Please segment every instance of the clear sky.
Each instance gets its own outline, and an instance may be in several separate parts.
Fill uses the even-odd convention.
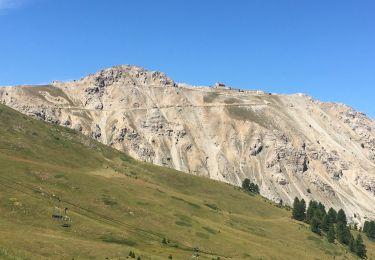
[[[245,89],[261,89],[272,92],[283,93],[302,92],[321,100],[347,103],[375,119],[375,0],[179,0],[0,0],[0,85],[37,84],[60,80],[76,79],[100,69],[120,64],[134,64],[153,70],[163,71],[176,81],[200,85],[210,85],[217,81]]]

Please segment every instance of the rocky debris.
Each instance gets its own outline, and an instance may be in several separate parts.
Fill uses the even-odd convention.
[[[338,119],[350,128],[353,132],[360,145],[363,149],[367,149],[369,151],[367,157],[375,163],[375,159],[373,153],[375,150],[375,136],[374,138],[375,130],[375,124],[373,120],[368,117],[363,113],[355,111],[354,109],[346,105],[338,104],[331,105],[331,102],[323,106],[332,110],[337,110],[339,111],[338,115]]]
[[[314,160],[319,160],[325,167],[327,171],[327,172],[331,177],[331,178],[335,180],[339,180],[343,175],[343,171],[345,170],[349,170],[349,164],[340,158],[337,151],[334,150],[329,152],[323,147],[318,151],[310,149],[309,152],[310,157]]]
[[[176,87],[176,83],[165,75],[164,73],[158,72],[153,72],[151,75],[151,81],[156,83],[160,85],[171,86],[172,86]]]
[[[366,191],[371,192],[375,197],[375,178],[374,176],[370,176],[366,174],[362,174],[364,175],[358,176],[356,178],[356,183],[363,187]]]
[[[331,197],[335,197],[336,195],[336,194],[332,186],[331,186],[325,182],[319,179],[316,179],[311,182],[318,190],[319,190],[324,193],[325,193]]]
[[[84,104],[85,104],[84,106],[90,109],[100,110],[104,109],[102,108],[104,107],[101,99],[103,94],[99,89],[99,87],[90,87],[85,90],[86,94],[87,92],[86,96]]]
[[[278,184],[283,186],[289,184],[289,183],[286,178],[285,174],[280,171],[281,172],[275,173],[277,174],[272,174],[273,177]]]
[[[53,109],[49,109],[37,107],[33,108],[32,107],[22,109],[22,110],[25,114],[34,118],[43,120],[53,124],[60,124],[60,122],[59,118],[55,114],[56,111]]]
[[[192,150],[193,146],[190,142],[186,147],[185,150],[186,152],[187,150],[187,152]]]
[[[176,83],[168,77],[163,73],[156,71],[148,71],[143,68],[135,66],[121,65],[122,66],[117,66],[107,69],[102,70],[96,73],[82,79],[91,82],[96,86],[100,88],[103,88],[114,84],[121,83],[125,85],[131,85],[133,86],[138,85],[142,85],[146,84],[156,86],[176,86]]]
[[[172,164],[172,160],[170,156],[163,156],[161,160],[162,161],[162,165],[167,166],[171,166]]]
[[[30,116],[37,119],[46,120],[46,114],[44,110],[33,110],[29,109],[31,110],[27,110],[26,114],[29,116]]]
[[[276,179],[278,184],[279,183],[280,185],[284,185],[288,184],[288,182],[284,177],[280,176],[279,175]]]
[[[369,159],[375,162],[375,151],[370,151],[369,154]]]
[[[261,139],[259,138],[257,138],[256,143],[252,145],[251,144],[250,154],[251,156],[255,156],[261,152],[263,148],[263,146],[261,142]]]
[[[167,135],[167,136],[171,135],[172,130],[168,127],[168,123],[165,119],[160,113],[161,112],[157,109],[152,109],[148,114],[146,120],[142,121],[141,123],[141,127],[149,129],[150,132],[154,134],[163,135]]]
[[[114,137],[115,141],[119,142],[123,142],[125,139],[132,141],[130,140],[134,140],[139,139],[139,135],[136,130],[133,129],[129,127],[125,127],[121,129],[114,135]],[[116,131],[116,128],[113,128],[112,131]]]
[[[118,66],[108,69],[102,70],[94,74],[82,79],[89,82],[88,87],[84,89],[85,95],[85,99],[84,103],[86,107],[98,110],[102,110],[104,107],[102,99],[106,92],[109,87],[115,85],[122,85],[130,87],[133,95],[137,96],[137,90],[133,87],[139,84],[145,85],[146,84],[154,86],[163,86],[165,87],[176,86],[175,82],[169,78],[164,74],[160,72],[150,72],[143,69],[143,68],[131,66]],[[139,104],[136,101],[135,104]]]
[[[94,81],[94,85],[98,87],[99,89],[95,92],[99,91],[105,87],[114,84],[116,81],[117,83],[122,76],[123,76],[124,72],[121,68],[120,70],[119,67],[114,67],[116,68],[103,70],[95,74],[93,79]]]
[[[99,125],[97,124],[96,123],[92,130],[91,137],[94,139],[98,139],[100,138],[102,134],[101,133],[101,129]]]
[[[267,167],[270,168],[274,167],[277,172],[282,172],[280,162],[290,171],[294,174],[299,173],[305,173],[308,169],[308,163],[309,163],[307,155],[304,149],[297,148],[293,146],[293,145],[285,134],[278,131],[274,131],[273,140],[273,155],[267,163]]]
[[[187,133],[185,129],[181,129],[183,130],[179,130],[175,131],[175,137],[179,139],[184,138]]]
[[[184,138],[185,137],[187,133],[185,129],[183,129],[182,125],[178,124],[169,123],[160,113],[159,111],[155,109],[151,112],[145,121],[144,119],[141,123],[141,127],[147,129],[153,134],[157,134],[158,136],[169,137],[173,137],[175,143],[178,144],[179,140]]]
[[[71,121],[68,119],[67,119],[63,121],[62,124],[63,126],[67,127],[71,126]]]
[[[150,162],[152,163],[154,159],[155,155],[155,153],[151,146],[146,143],[138,143],[132,142],[132,144],[131,144],[133,149],[137,154],[140,159],[144,161]]]
[[[129,126],[124,127],[119,129],[118,130],[116,126],[112,126],[112,133],[114,142],[123,146],[129,147],[136,154],[138,158],[144,161],[153,162],[154,156],[155,158],[155,153],[151,145],[143,138],[140,135],[137,131]]]
[[[78,123],[74,125],[73,128],[75,130],[81,132],[83,129],[81,124],[79,123]]]

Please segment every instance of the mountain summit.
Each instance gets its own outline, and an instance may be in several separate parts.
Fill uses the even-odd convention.
[[[124,65],[103,70],[75,81],[57,82],[44,86],[20,86],[0,88],[0,99],[4,104],[32,117],[75,129],[103,143],[125,152],[138,159],[241,186],[242,179],[249,178],[259,186],[262,195],[275,201],[281,201],[291,204],[295,196],[308,200],[319,200],[329,207],[344,208],[353,223],[363,223],[366,218],[375,219],[375,122],[365,115],[343,104],[321,102],[303,94],[285,95],[249,90],[242,90],[218,84],[211,87],[193,86],[177,83],[161,72],[148,71],[140,67]]]

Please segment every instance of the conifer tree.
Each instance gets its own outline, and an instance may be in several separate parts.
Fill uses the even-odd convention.
[[[294,200],[293,206],[292,217],[297,220],[302,221],[305,219],[305,202],[302,198],[301,202],[297,197]]]
[[[368,230],[369,232],[370,226],[370,222],[369,221],[365,221],[363,228],[363,232],[367,234]]]
[[[355,241],[355,251],[358,256],[362,258],[366,258],[366,253],[367,251],[365,246],[363,242],[363,240],[360,234],[359,233]]]
[[[324,232],[328,232],[330,227],[330,222],[329,217],[328,215],[324,215],[324,216],[321,223],[321,228]]]
[[[258,194],[260,193],[259,190],[259,186],[256,184],[251,182],[250,179],[247,178],[243,180],[242,185],[242,189],[246,191]]]
[[[366,235],[370,238],[375,239],[375,221],[370,221],[370,222],[366,221],[364,226],[364,229],[363,230]],[[367,222],[367,225],[366,223]]]
[[[342,222],[338,222],[336,226],[336,230],[337,236],[338,241],[342,244],[348,245],[350,241],[350,231],[348,227],[343,223]]]
[[[349,248],[351,252],[355,252],[356,254],[356,243],[353,237],[353,235],[352,235],[349,237],[349,241],[348,245],[349,243]]]
[[[332,207],[328,210],[327,216],[328,214],[329,220],[329,222],[332,223],[336,223],[337,215],[336,209],[335,211]]]
[[[318,204],[318,208],[322,216],[327,214],[326,213],[325,207],[320,201]]]
[[[313,218],[315,214],[317,209],[318,209],[318,204],[317,202],[312,200],[311,202],[310,200],[306,213],[306,222],[309,223],[310,223]]]
[[[340,222],[344,224],[345,225],[347,225],[346,215],[344,211],[342,210],[344,209],[340,209],[337,214],[337,223],[341,223]]]
[[[327,238],[329,243],[334,243],[336,235],[334,226],[332,223],[329,227],[328,233],[327,234]]]
[[[306,216],[306,203],[304,199],[301,199],[300,204],[300,214],[301,220],[305,220]]]
[[[311,231],[320,235],[321,233],[319,226],[319,221],[317,217],[315,215],[315,218],[314,216],[310,222],[310,227]]]
[[[247,191],[250,184],[250,179],[246,178],[245,178],[242,183],[242,187],[244,191],[245,189]]]
[[[254,189],[254,193],[259,194],[260,194],[259,187],[256,183]]]
[[[298,220],[299,209],[300,201],[296,196],[293,203],[292,217],[293,219],[297,219]]]

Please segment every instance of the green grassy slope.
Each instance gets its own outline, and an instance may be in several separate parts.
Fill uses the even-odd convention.
[[[232,186],[223,183],[136,161],[121,153],[68,129],[31,119],[0,104],[0,259],[15,259],[71,258],[80,259],[118,259],[125,258],[131,250],[143,259],[167,259],[170,254],[175,259],[190,259],[196,246],[201,250],[199,259],[286,259],[350,259],[356,258],[340,245],[327,243],[325,237],[320,237],[310,232],[307,226],[292,220],[289,211],[281,209],[259,196],[251,196]],[[72,220],[72,228],[62,228],[60,220],[52,220],[51,215],[55,206],[68,209],[68,213]],[[370,257],[375,252],[372,243],[367,243]],[[170,241],[166,244],[162,243],[163,238]]]

